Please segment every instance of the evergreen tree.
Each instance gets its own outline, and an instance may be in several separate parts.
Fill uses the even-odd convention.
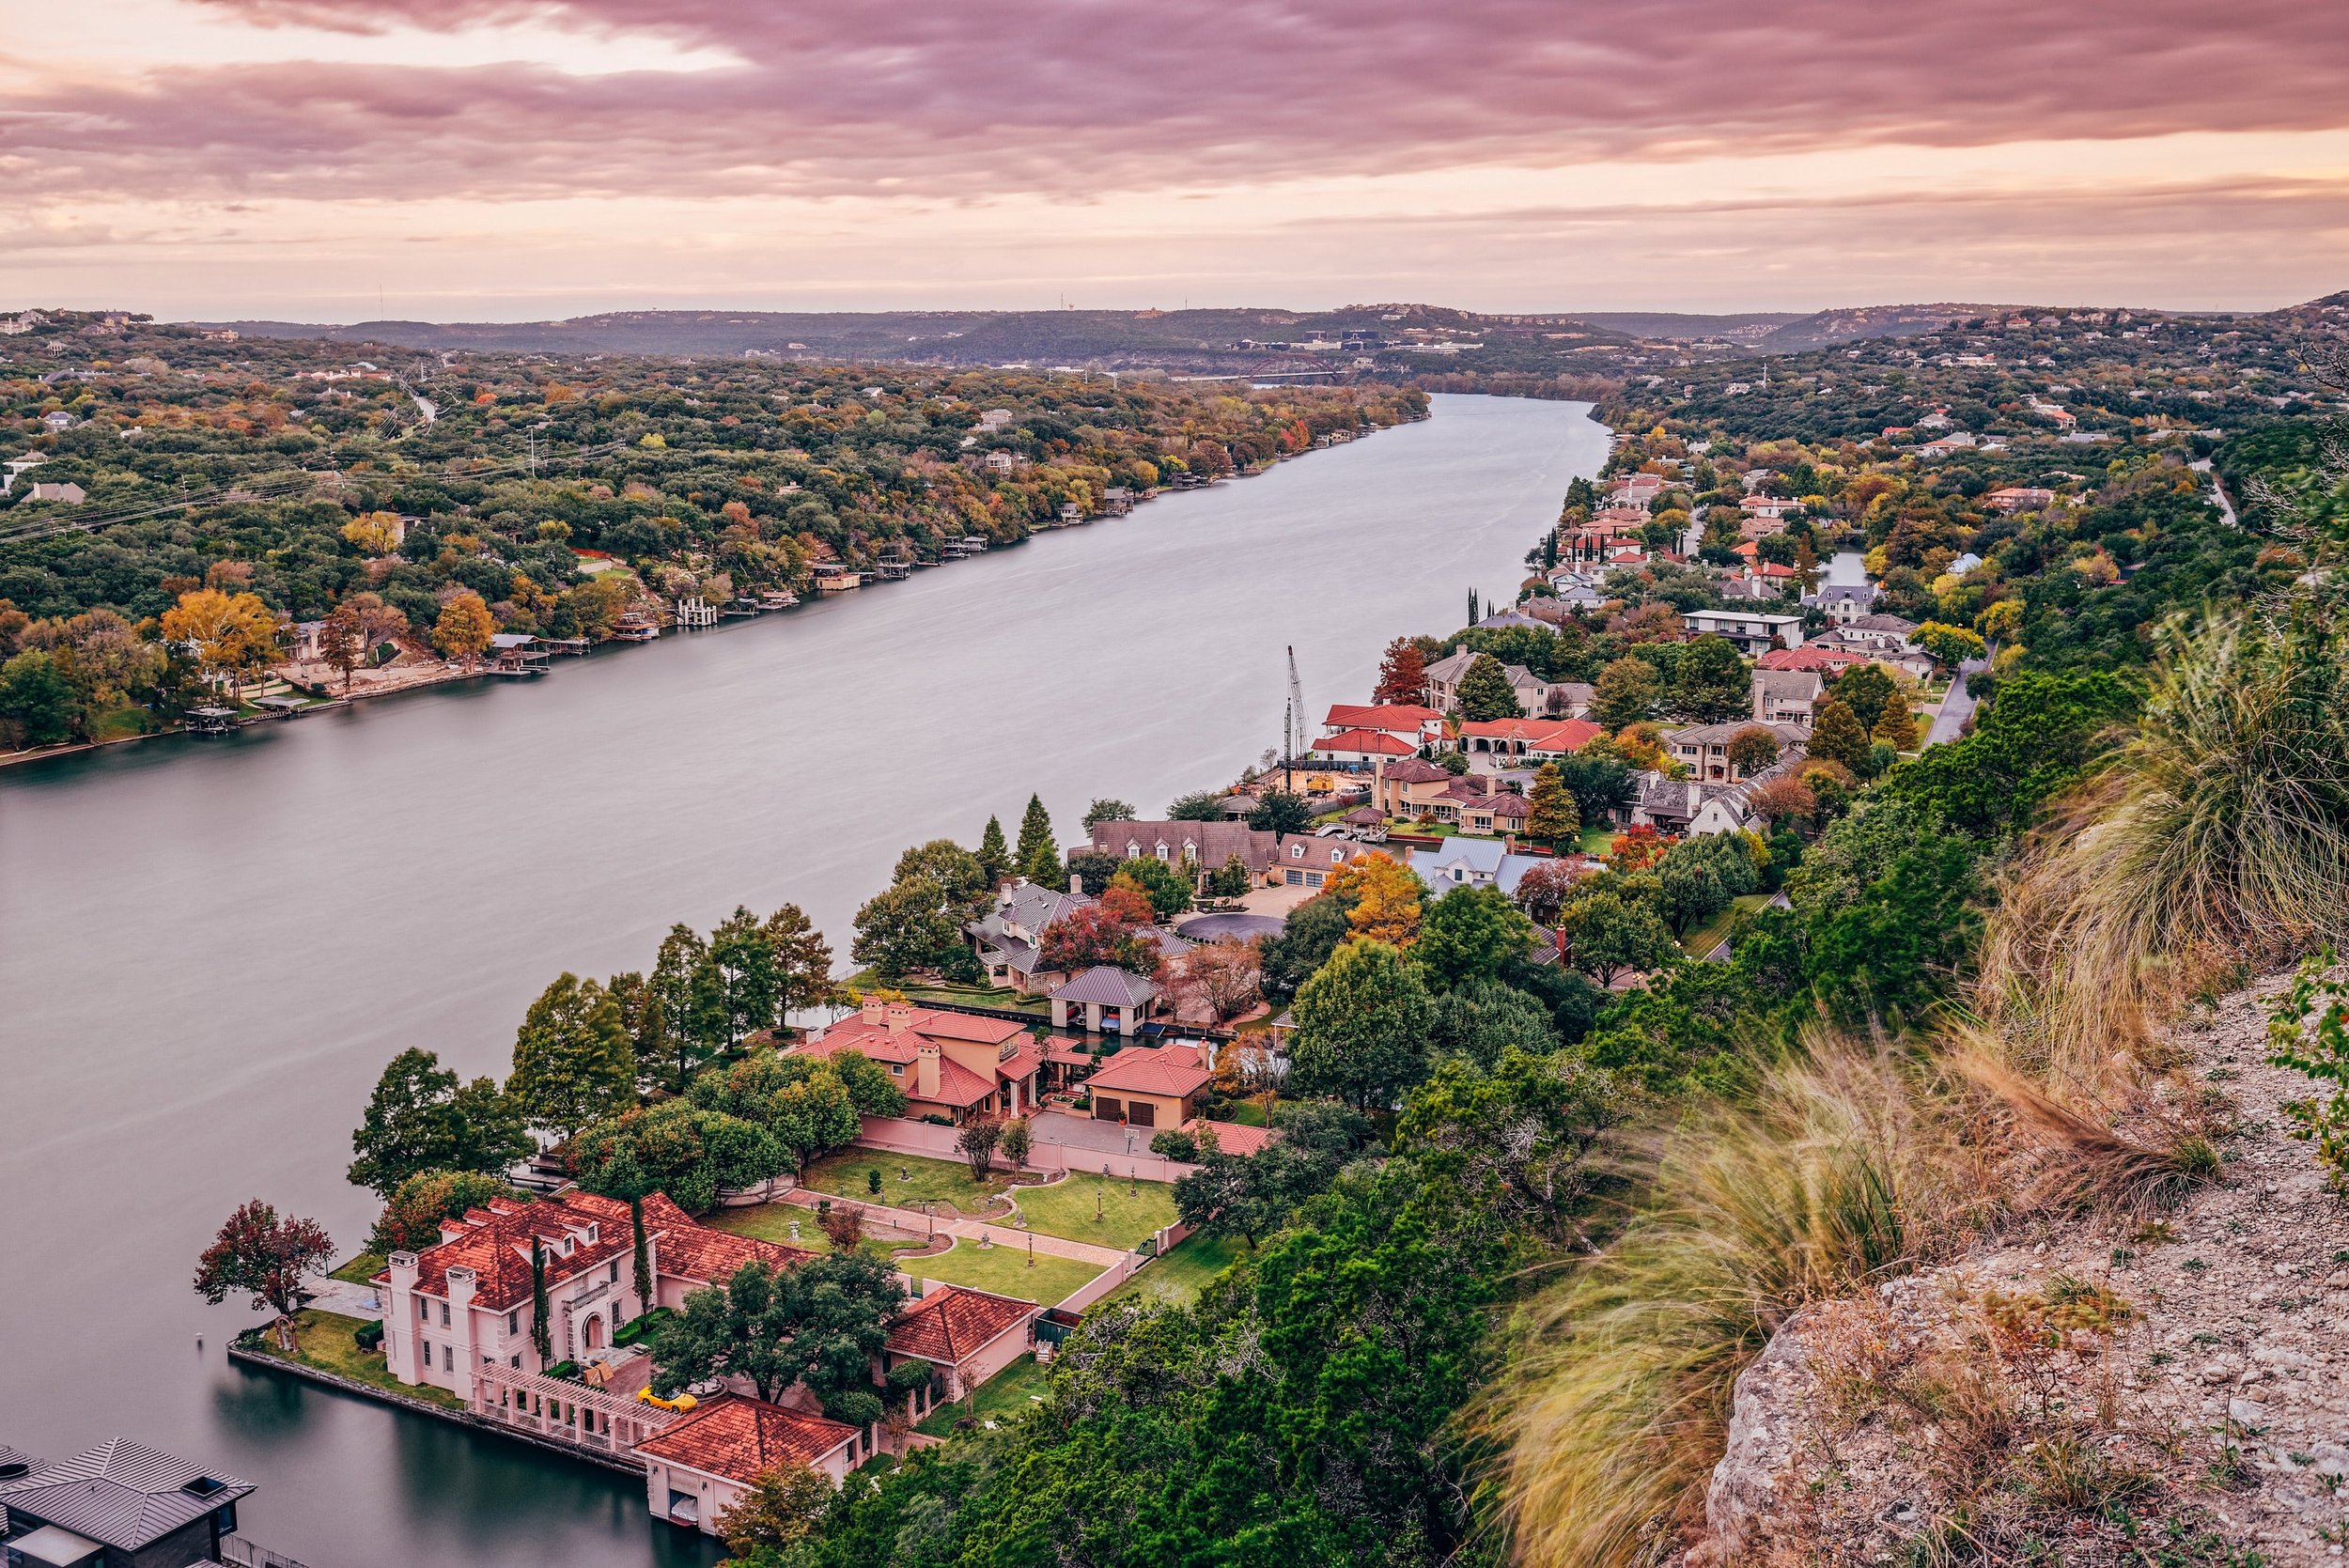
[[[1530,812],[1526,831],[1527,837],[1537,843],[1553,846],[1579,835],[1580,823],[1577,802],[1565,787],[1556,762],[1544,762],[1536,771],[1529,799]]]
[[[774,1028],[784,990],[775,948],[750,909],[740,906],[711,933],[710,957],[719,971],[723,996],[725,1049],[732,1052],[751,1034]]]
[[[1432,1004],[1424,987],[1395,948],[1375,940],[1358,939],[1343,943],[1299,989],[1293,1008],[1299,1028],[1291,1048],[1290,1093],[1303,1095],[1331,1094],[1365,1111],[1381,1111],[1425,1077]]]
[[[999,884],[1010,875],[1012,870],[1011,855],[998,816],[989,815],[976,854],[991,887]]]
[[[679,924],[673,925],[658,951],[655,967],[647,983],[649,1001],[640,1018],[640,1026],[650,1038],[639,1037],[639,1052],[658,1052],[670,1090],[680,1094],[706,1059],[692,1029],[693,977],[708,957],[708,944],[689,926]]]
[[[654,1303],[654,1283],[649,1259],[648,1238],[645,1221],[642,1196],[633,1196],[630,1199],[632,1246],[632,1284],[640,1305],[640,1312],[650,1310]]]
[[[1459,716],[1466,722],[1501,720],[1522,716],[1517,694],[1501,662],[1488,654],[1479,654],[1463,675],[1456,694]]]
[[[1474,627],[1481,618],[1478,592],[1472,588],[1469,591],[1467,625]]]
[[[1865,767],[1870,748],[1869,736],[1851,707],[1837,698],[1828,698],[1818,706],[1807,749],[1809,756],[1840,764],[1857,773]]]
[[[1828,684],[1826,693],[1844,705],[1856,719],[1863,731],[1872,730],[1880,720],[1887,705],[1900,699],[1900,687],[1879,664],[1868,663],[1851,667]]]
[[[530,1332],[533,1346],[541,1363],[541,1370],[552,1362],[552,1355],[545,1254],[539,1237],[532,1235],[530,1260],[532,1325]]]
[[[626,1108],[634,1102],[636,1065],[632,1045],[622,1023],[618,1007],[597,981],[583,982],[567,971],[532,1003],[518,1034],[506,1092],[537,1128],[565,1141],[594,1121]]]
[[[1676,715],[1700,723],[1722,722],[1749,711],[1751,704],[1750,675],[1735,646],[1723,638],[1709,634],[1698,637],[1684,646],[1672,684],[1671,704]]]
[[[1611,732],[1651,718],[1663,693],[1663,684],[1655,665],[1645,660],[1628,655],[1607,663],[1596,679],[1591,719]]]
[[[1920,739],[1914,715],[1906,700],[1897,696],[1887,704],[1879,720],[1871,734],[1874,740],[1890,745],[1896,753],[1912,753],[1919,749]]]
[[[1025,811],[1016,851],[1017,870],[1032,882],[1048,887],[1060,887],[1065,874],[1059,857],[1049,815],[1037,796],[1033,794]]]

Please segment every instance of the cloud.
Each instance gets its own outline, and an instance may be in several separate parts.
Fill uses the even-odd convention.
[[[1894,144],[1937,147],[2214,132],[2307,131],[2349,125],[2349,34],[2331,7],[2277,0],[2135,0],[2127,7],[1997,0],[1893,9],[1875,0],[1663,0],[1603,6],[1543,0],[1240,0],[1206,10],[1104,0],[845,7],[709,0],[206,0],[209,15],[241,24],[367,32],[533,27],[726,54],[736,69],[577,75],[522,64],[445,68],[257,63],[32,84],[0,129],[0,151],[24,191],[52,197],[165,195],[498,199],[664,194],[1091,199],[1109,194],[1387,176],[1490,163],[1557,168],[1607,160],[1665,161]]]

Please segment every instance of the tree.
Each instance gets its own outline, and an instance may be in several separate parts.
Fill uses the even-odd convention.
[[[631,1241],[631,1285],[640,1304],[640,1310],[648,1310],[655,1299],[656,1282],[650,1265],[649,1241],[644,1215],[644,1194],[630,1197]]]
[[[1966,629],[1936,621],[1925,621],[1910,636],[1910,643],[1953,672],[1966,661],[1983,659],[1988,650],[1984,637]]]
[[[469,672],[483,652],[487,650],[495,632],[495,622],[482,596],[470,590],[459,590],[443,605],[431,636],[435,646],[450,659],[460,660]]]
[[[1752,892],[1761,878],[1751,858],[1752,843],[1742,833],[1723,833],[1685,838],[1671,847],[1657,863],[1656,873],[1661,883],[1660,911],[1675,936],[1684,935],[1728,908],[1735,897]]]
[[[655,1327],[652,1335],[652,1387],[662,1395],[673,1395],[682,1388],[731,1377],[746,1380],[760,1399],[772,1402],[801,1377],[801,1362],[789,1343],[801,1322],[791,1278],[762,1260],[745,1264],[723,1281],[688,1294],[681,1309]]]
[[[1563,907],[1573,896],[1584,875],[1579,862],[1553,860],[1539,862],[1526,870],[1513,896],[1531,921],[1544,926],[1553,926]]]
[[[1655,665],[1646,660],[1628,656],[1610,661],[1601,669],[1595,682],[1591,719],[1611,732],[1652,717],[1663,696],[1664,686]]]
[[[1514,1048],[1539,1055],[1558,1049],[1560,1040],[1548,1008],[1533,997],[1494,979],[1472,979],[1435,998],[1428,1042],[1434,1050],[1462,1057],[1489,1069],[1506,1049]]]
[[[937,839],[909,849],[901,855],[893,873],[893,881],[902,882],[923,877],[937,884],[953,905],[972,917],[987,906],[992,888],[982,861],[949,839]]]
[[[1065,859],[1064,869],[1069,880],[1068,886],[1090,896],[1098,897],[1115,877],[1124,862],[1118,855],[1106,851],[1086,849],[1072,852]]]
[[[1559,928],[1565,942],[1566,962],[1577,971],[1592,976],[1603,987],[1611,988],[1617,976],[1627,970],[1648,970],[1663,967],[1678,952],[1671,933],[1647,902],[1627,900],[1615,892],[1596,892],[1576,900],[1561,913]]]
[[[401,531],[397,514],[383,511],[371,511],[358,516],[342,526],[340,536],[363,554],[377,557],[388,555],[398,546]]]
[[[633,1104],[636,1071],[634,1053],[616,1004],[599,984],[565,972],[532,1003],[518,1034],[506,1092],[521,1107],[532,1126],[564,1141],[590,1124]]]
[[[0,716],[15,725],[23,744],[37,746],[61,743],[72,736],[80,705],[72,682],[60,668],[57,656],[46,650],[29,649],[15,655],[0,667]]]
[[[1862,730],[1873,730],[1887,705],[1901,698],[1901,689],[1890,675],[1881,666],[1872,662],[1850,667],[1828,683],[1825,694],[1845,706],[1859,722]]]
[[[1224,798],[1221,792],[1208,790],[1190,793],[1176,799],[1168,808],[1168,819],[1177,821],[1223,821],[1221,802]]]
[[[1609,866],[1621,876],[1629,876],[1651,869],[1676,840],[1649,824],[1641,824],[1626,830],[1616,836],[1606,858]]]
[[[486,1076],[461,1085],[456,1072],[442,1067],[437,1055],[412,1047],[395,1057],[381,1075],[352,1141],[355,1158],[346,1173],[349,1180],[387,1199],[409,1178],[422,1172],[500,1172],[532,1150],[521,1109]]]
[[[1759,816],[1775,825],[1792,821],[1807,821],[1816,815],[1819,808],[1816,795],[1800,778],[1781,776],[1757,784],[1747,793],[1747,805]]]
[[[1671,705],[1677,714],[1698,723],[1720,722],[1735,718],[1751,707],[1750,672],[1734,645],[1719,635],[1703,634],[1683,645],[1672,686]]]
[[[253,1310],[270,1309],[277,1314],[275,1327],[279,1348],[290,1353],[294,1348],[292,1315],[302,1305],[303,1276],[323,1272],[334,1254],[331,1236],[315,1220],[290,1218],[281,1220],[273,1207],[257,1197],[239,1207],[223,1225],[212,1243],[200,1256],[193,1287],[208,1301],[217,1305],[232,1291],[251,1294]]]
[[[230,675],[241,697],[243,675],[261,667],[275,651],[279,633],[278,618],[258,597],[248,592],[227,593],[212,586],[186,592],[160,619],[160,629],[166,642],[193,644],[200,667],[208,676]]]
[[[1310,831],[1315,814],[1303,796],[1292,792],[1274,789],[1262,795],[1247,818],[1247,824],[1252,830],[1281,834],[1301,833]]]
[[[791,1336],[786,1348],[799,1380],[819,1398],[828,1416],[864,1425],[881,1414],[877,1396],[871,1395],[871,1366],[881,1355],[890,1322],[896,1317],[906,1297],[894,1264],[853,1250],[835,1252],[802,1263],[788,1278]]]
[[[531,1342],[542,1369],[553,1362],[545,1250],[539,1236],[533,1232],[529,1262],[531,1292]]]
[[[990,815],[984,829],[977,857],[990,888],[999,885],[1011,875],[1013,868],[1011,856],[999,817]]]
[[[1281,932],[1263,940],[1263,984],[1268,996],[1277,1002],[1291,1000],[1309,978],[1350,934],[1350,909],[1345,899],[1325,890],[1292,911]]]
[[[1909,753],[1918,750],[1921,740],[1913,711],[1905,699],[1896,699],[1887,705],[1872,733],[1872,741],[1890,745],[1895,753]]]
[[[568,1167],[584,1190],[625,1201],[661,1191],[688,1212],[704,1212],[715,1206],[723,1193],[760,1187],[786,1172],[792,1157],[768,1126],[708,1108],[690,1099],[671,1099],[650,1107],[634,1107],[579,1131],[567,1149]]]
[[[1458,715],[1464,722],[1486,722],[1521,717],[1522,711],[1517,692],[1501,662],[1488,654],[1478,654],[1462,676],[1455,693]]]
[[[1573,798],[1580,824],[1595,827],[1611,823],[1615,812],[1628,804],[1638,787],[1633,768],[1618,756],[1598,751],[1595,745],[1554,763],[1562,783]]]
[[[1024,1169],[1033,1147],[1033,1127],[1026,1116],[1016,1116],[1003,1120],[999,1151],[1018,1169]]]
[[[715,1518],[716,1527],[735,1560],[756,1558],[761,1554],[778,1553],[806,1538],[816,1528],[835,1497],[830,1480],[802,1463],[787,1462],[761,1471],[753,1484]]]
[[[655,966],[647,985],[647,1002],[639,1015],[635,1036],[641,1067],[653,1066],[652,1052],[669,1073],[667,1086],[672,1093],[681,1093],[710,1054],[691,1024],[695,1011],[694,977],[708,967],[709,946],[690,927],[680,923],[673,925],[658,950]]]
[[[1325,890],[1348,904],[1347,930],[1352,935],[1380,941],[1406,950],[1418,937],[1422,920],[1422,898],[1425,889],[1419,877],[1388,854],[1373,851],[1348,862],[1329,878]]]
[[[391,1193],[367,1240],[368,1250],[382,1254],[402,1250],[418,1250],[439,1243],[441,1223],[497,1200],[524,1201],[504,1179],[474,1172],[451,1171],[422,1171],[410,1175]]]
[[[1458,887],[1434,902],[1422,920],[1420,938],[1411,954],[1413,962],[1434,989],[1441,990],[1472,979],[1492,977],[1508,956],[1525,952],[1532,941],[1531,922],[1496,885]]]
[[[1129,803],[1119,800],[1101,798],[1091,802],[1081,820],[1087,838],[1091,838],[1096,829],[1103,822],[1134,820],[1137,815],[1135,808]]]
[[[1124,884],[1143,896],[1151,907],[1157,919],[1163,922],[1190,908],[1192,901],[1192,878],[1155,857],[1143,856],[1123,861],[1112,885]]]
[[[322,660],[341,674],[344,691],[350,691],[354,672],[366,659],[368,648],[366,633],[359,615],[352,606],[347,601],[336,606],[327,616],[320,629],[319,646]]]
[[[990,1115],[982,1115],[964,1125],[957,1136],[957,1147],[970,1165],[972,1182],[981,1184],[985,1182],[991,1167],[994,1155],[1003,1139],[1003,1124],[1001,1118]]]
[[[1813,728],[1807,746],[1808,756],[1839,764],[1857,772],[1866,768],[1870,744],[1868,734],[1852,708],[1838,698],[1828,698],[1820,704],[1814,715]]]
[[[1426,990],[1394,947],[1360,939],[1344,943],[1299,990],[1294,1007],[1298,1029],[1291,1046],[1290,1089],[1299,1094],[1330,1094],[1367,1111],[1385,1108],[1425,1075],[1425,1034],[1432,1009]]]
[[[1425,659],[1416,644],[1409,638],[1398,637],[1390,644],[1382,659],[1373,701],[1380,705],[1419,705],[1424,701],[1426,693]]]
[[[1775,734],[1759,723],[1742,727],[1731,736],[1725,749],[1728,760],[1735,773],[1747,776],[1758,774],[1775,764],[1781,753],[1781,744]]]
[[[1563,841],[1579,839],[1580,821],[1577,801],[1565,786],[1556,761],[1546,761],[1537,768],[1530,794],[1526,837],[1536,843],[1554,846]]]
[[[723,1047],[729,1053],[753,1032],[771,1030],[777,1022],[783,986],[775,948],[756,918],[746,907],[739,907],[711,933],[708,956],[722,982]]]
[[[1110,965],[1147,976],[1156,972],[1159,960],[1158,945],[1151,932],[1153,915],[1147,900],[1134,891],[1112,884],[1096,903],[1076,908],[1046,929],[1039,944],[1038,964],[1046,970],[1072,973],[1099,965]]]
[[[962,945],[961,908],[943,888],[927,877],[917,877],[892,885],[862,907],[855,917],[851,956],[891,981],[913,970],[937,967],[949,949]]]
[[[822,934],[798,906],[786,902],[767,917],[759,930],[773,953],[777,978],[779,1012],[783,1015],[819,1005],[830,1000],[834,989],[831,974],[833,955]]]
[[[1253,879],[1246,862],[1237,854],[1229,855],[1224,863],[1207,876],[1207,890],[1209,895],[1220,898],[1236,898],[1245,895],[1251,889]]]
[[[1200,943],[1178,955],[1170,963],[1170,987],[1193,1017],[1205,1016],[1217,1025],[1251,1006],[1260,995],[1262,979],[1261,955],[1257,942],[1228,939]]]
[[[1049,815],[1041,804],[1040,796],[1032,795],[1024,813],[1015,856],[1018,871],[1032,882],[1048,887],[1061,886],[1063,875]]]

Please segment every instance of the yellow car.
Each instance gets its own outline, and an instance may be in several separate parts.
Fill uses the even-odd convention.
[[[678,1413],[687,1413],[696,1408],[698,1403],[692,1393],[682,1392],[673,1398],[663,1398],[655,1394],[648,1387],[639,1391],[638,1397],[639,1401],[650,1405]]]

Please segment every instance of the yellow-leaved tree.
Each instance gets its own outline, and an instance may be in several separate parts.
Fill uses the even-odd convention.
[[[207,676],[227,675],[239,698],[245,674],[263,668],[276,649],[281,629],[277,616],[258,597],[248,592],[229,593],[209,586],[185,593],[160,619],[164,640],[190,645]]]
[[[1407,948],[1417,937],[1420,925],[1423,886],[1418,877],[1386,854],[1375,852],[1353,861],[1330,878],[1327,891],[1353,901],[1347,923],[1352,936],[1368,938],[1399,949]]]
[[[400,520],[396,514],[385,511],[375,511],[363,514],[343,526],[340,536],[367,556],[387,555],[397,547],[402,536]]]
[[[489,646],[495,630],[494,621],[484,599],[469,589],[452,596],[443,607],[433,630],[433,643],[446,657],[462,660],[468,671]]]

